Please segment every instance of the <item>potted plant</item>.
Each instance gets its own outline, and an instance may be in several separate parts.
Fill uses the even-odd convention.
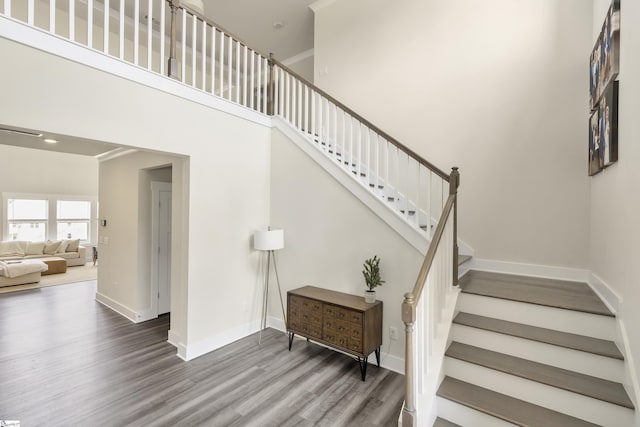
[[[381,279],[379,265],[380,259],[375,255],[374,257],[366,260],[364,264],[364,270],[362,271],[368,290],[365,291],[365,303],[374,303],[376,300],[376,295],[375,288],[382,285],[385,281]]]

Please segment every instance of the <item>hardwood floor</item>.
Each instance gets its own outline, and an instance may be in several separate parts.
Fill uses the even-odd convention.
[[[270,328],[263,334],[262,345],[258,347],[256,334],[189,362],[182,361],[176,355],[176,349],[166,342],[169,320],[167,316],[137,325],[95,302],[95,282],[85,282],[0,295],[0,419],[20,420],[23,426],[349,426],[396,426],[403,398],[403,376],[370,364],[366,382],[361,381],[356,361],[346,356],[302,340],[295,343],[291,352],[287,351],[287,336]]]

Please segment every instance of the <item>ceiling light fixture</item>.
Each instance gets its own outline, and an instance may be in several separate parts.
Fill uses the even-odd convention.
[[[45,140],[44,138],[44,142],[50,144],[54,144],[58,143],[58,141],[54,139],[50,138],[46,138]]]
[[[282,29],[285,25],[285,23],[281,21],[274,21],[273,24],[273,28],[277,30],[278,30]]]

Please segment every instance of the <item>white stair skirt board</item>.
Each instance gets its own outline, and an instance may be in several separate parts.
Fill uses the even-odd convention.
[[[438,409],[438,416],[461,426],[478,427],[513,427],[513,424],[463,405],[438,396],[435,401]]]
[[[627,427],[633,425],[635,411],[617,405],[529,380],[463,361],[447,357],[445,363],[446,371],[448,376],[522,400],[559,412],[597,424],[609,427]]]
[[[457,309],[463,312],[485,316],[503,320],[587,336],[608,340],[614,340],[616,327],[616,319],[612,317],[550,307],[465,293],[461,293]]]
[[[586,352],[535,341],[462,325],[454,324],[450,338],[458,342],[502,353],[561,368],[616,382],[622,382],[624,375],[624,362],[621,360]]]

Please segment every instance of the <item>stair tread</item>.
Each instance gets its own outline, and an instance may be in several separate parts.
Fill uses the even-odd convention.
[[[459,425],[451,422],[442,418],[438,417],[435,421],[433,425],[433,427],[462,427]]]
[[[467,293],[510,300],[535,304],[614,317],[614,315],[586,283],[541,278],[472,270],[463,277],[459,283],[462,292]]]
[[[454,318],[454,323],[467,326],[540,342],[595,354],[620,360],[624,360],[624,357],[614,342],[595,338],[538,327],[472,314],[461,312]]]
[[[436,394],[441,397],[520,426],[541,427],[584,427],[597,425],[583,420],[514,398],[506,395],[449,377],[445,377]]]
[[[470,260],[473,257],[470,255],[459,255],[458,258],[458,265],[461,265]]]
[[[481,366],[569,391],[628,408],[634,410],[634,406],[622,384],[598,378],[556,367],[461,343],[453,341],[446,352],[446,356],[461,360]]]

